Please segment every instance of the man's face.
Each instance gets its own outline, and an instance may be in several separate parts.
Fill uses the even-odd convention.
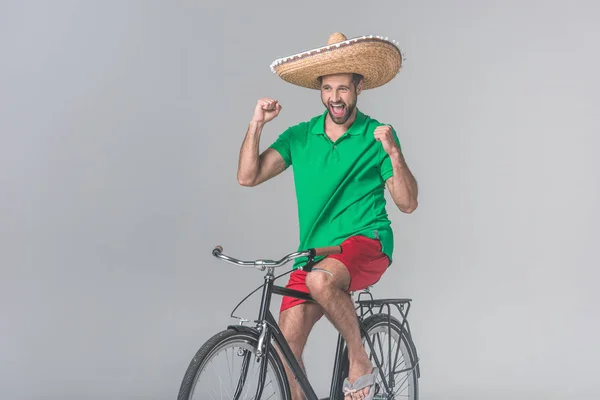
[[[362,82],[355,86],[352,80],[353,74],[337,74],[322,77],[321,92],[321,96],[324,106],[328,109],[331,119],[337,124],[344,124],[353,113],[357,102],[357,97],[360,92],[362,86]]]

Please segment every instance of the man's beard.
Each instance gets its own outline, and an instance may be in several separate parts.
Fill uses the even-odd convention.
[[[352,104],[349,105],[343,102],[331,103],[331,102],[327,105],[325,105],[329,112],[330,117],[335,124],[341,125],[345,123],[349,119],[353,112],[356,105]],[[332,106],[336,104],[336,107]]]

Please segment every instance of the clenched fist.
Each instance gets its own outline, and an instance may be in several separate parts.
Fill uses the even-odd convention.
[[[395,140],[391,126],[387,125],[383,125],[377,127],[374,132],[374,136],[376,140],[381,142],[385,152],[389,155],[393,152],[400,150],[398,145]]]
[[[261,98],[257,103],[254,111],[253,120],[255,122],[262,123],[266,123],[274,119],[278,115],[282,107],[278,102],[279,101],[267,98]]]

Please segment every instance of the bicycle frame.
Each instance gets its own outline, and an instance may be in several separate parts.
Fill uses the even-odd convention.
[[[273,268],[268,268],[264,281],[258,319],[256,320],[259,337],[257,355],[261,361],[258,390],[255,398],[259,398],[262,394],[262,385],[265,379],[267,363],[265,357],[269,354],[268,347],[273,339],[281,353],[282,361],[286,362],[292,372],[295,376],[299,386],[308,400],[319,400],[306,375],[300,366],[288,343],[270,310],[271,300],[273,294],[298,298],[313,302],[313,298],[309,294],[275,285],[274,280]],[[335,393],[341,393],[340,382],[339,378],[345,341],[342,335],[338,334],[332,379],[329,399],[334,399]],[[359,328],[366,333],[359,317]],[[380,362],[376,359],[376,363],[381,370]],[[237,325],[228,328],[240,329]],[[368,339],[369,347],[373,344]]]
[[[304,373],[270,310],[272,295],[274,294],[290,296],[303,299],[309,301],[314,301],[310,295],[302,292],[274,285],[275,278],[273,272],[273,268],[268,268],[265,276],[260,305],[258,319],[256,320],[259,339],[257,353],[261,363],[260,368],[258,391],[255,398],[259,398],[262,394],[262,384],[264,381],[266,373],[266,363],[269,352],[268,348],[271,344],[271,339],[273,339],[281,353],[282,362],[286,362],[293,374],[296,376],[298,384],[308,400],[319,400],[314,390],[310,384],[305,373]],[[231,326],[228,328],[239,329],[239,326]]]

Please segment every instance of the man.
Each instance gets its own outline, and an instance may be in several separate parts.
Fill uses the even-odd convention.
[[[300,229],[299,250],[327,246],[341,246],[343,252],[322,258],[308,274],[300,268],[303,261],[297,261],[286,287],[310,293],[316,302],[312,303],[283,297],[279,324],[301,366],[303,349],[314,324],[325,314],[346,340],[350,359],[349,375],[344,385],[347,399],[370,399],[373,395],[373,386],[376,370],[371,363],[362,344],[353,303],[348,293],[360,290],[377,282],[391,264],[393,251],[393,235],[386,209],[384,190],[386,186],[395,204],[402,212],[411,213],[417,208],[417,184],[404,159],[396,132],[391,126],[382,124],[361,112],[357,107],[357,99],[362,90],[378,87],[391,80],[399,71],[403,60],[402,53],[394,43],[379,37],[366,37],[349,40],[338,32],[330,37],[328,46],[277,60],[270,66],[282,79],[299,86],[320,90],[322,102],[326,109],[323,114],[289,128],[260,155],[259,142],[264,126],[280,114],[282,107],[277,100],[264,98],[257,102],[254,113],[240,151],[238,181],[243,186],[256,186],[280,174],[293,165]],[[294,400],[301,400],[303,396],[291,373],[287,371]],[[365,388],[352,386],[359,377],[368,382]]]

